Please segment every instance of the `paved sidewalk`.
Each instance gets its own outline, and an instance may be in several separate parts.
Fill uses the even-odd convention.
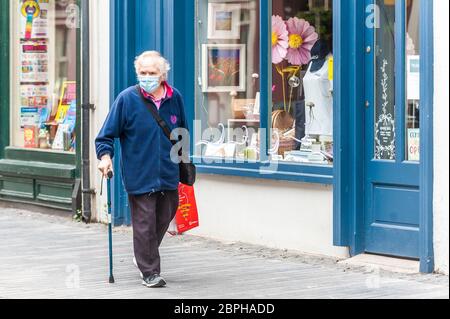
[[[331,259],[297,255],[292,253],[237,243],[223,243],[191,236],[167,237],[162,246],[163,274],[169,283],[167,288],[154,290],[143,287],[137,271],[132,262],[132,241],[130,228],[116,229],[114,233],[114,256],[116,285],[107,284],[108,272],[107,228],[103,225],[86,225],[74,222],[68,218],[45,215],[19,210],[0,207],[0,298],[150,298],[154,299],[175,298],[200,299],[223,298],[229,299],[248,298],[293,298],[449,298],[449,281],[447,276],[433,275],[401,275],[364,268],[351,268],[337,264]]]

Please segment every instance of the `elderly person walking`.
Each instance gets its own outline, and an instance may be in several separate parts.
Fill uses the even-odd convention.
[[[170,130],[179,129],[188,129],[183,100],[181,94],[167,83],[167,76],[170,69],[169,63],[157,51],[148,51],[136,58],[135,64],[139,85],[133,86],[120,93],[113,105],[101,131],[96,139],[96,149],[97,157],[101,161],[98,168],[105,177],[113,168],[112,159],[114,155],[114,138],[120,139],[121,151],[121,172],[125,188],[128,194],[132,218],[134,253],[135,257],[134,262],[139,269],[145,286],[153,288],[166,286],[166,282],[161,276],[161,272],[159,248],[171,221],[175,216],[179,202],[178,187],[180,179],[179,172],[179,165],[171,159],[171,150],[173,145],[165,135],[150,111],[149,107],[154,108],[168,125]]]

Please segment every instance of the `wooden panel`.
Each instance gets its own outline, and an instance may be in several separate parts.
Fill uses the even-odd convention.
[[[65,204],[72,204],[72,196],[73,184],[60,183],[51,181],[36,180],[36,199],[40,201],[56,203]]]
[[[0,176],[0,197],[4,196],[17,198],[28,199],[34,199],[34,183],[33,179],[28,179],[12,177]]]
[[[375,185],[373,192],[374,199],[373,204],[373,222],[395,225],[405,225],[419,228],[419,188],[409,188],[386,185]]]

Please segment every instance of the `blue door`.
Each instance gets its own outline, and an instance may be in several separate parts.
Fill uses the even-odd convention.
[[[366,0],[367,12],[373,13],[366,21],[365,52],[366,56],[365,67],[365,118],[364,193],[365,251],[371,253],[411,258],[419,258],[419,234],[420,214],[419,205],[420,123],[419,119],[420,103],[420,63],[419,12],[420,0]]]

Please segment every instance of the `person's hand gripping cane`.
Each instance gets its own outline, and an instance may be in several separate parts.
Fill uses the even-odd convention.
[[[100,164],[99,162],[98,168],[104,177],[108,177],[108,175],[110,172],[113,176],[114,175],[112,159],[111,159],[110,155],[104,155],[101,159]]]

